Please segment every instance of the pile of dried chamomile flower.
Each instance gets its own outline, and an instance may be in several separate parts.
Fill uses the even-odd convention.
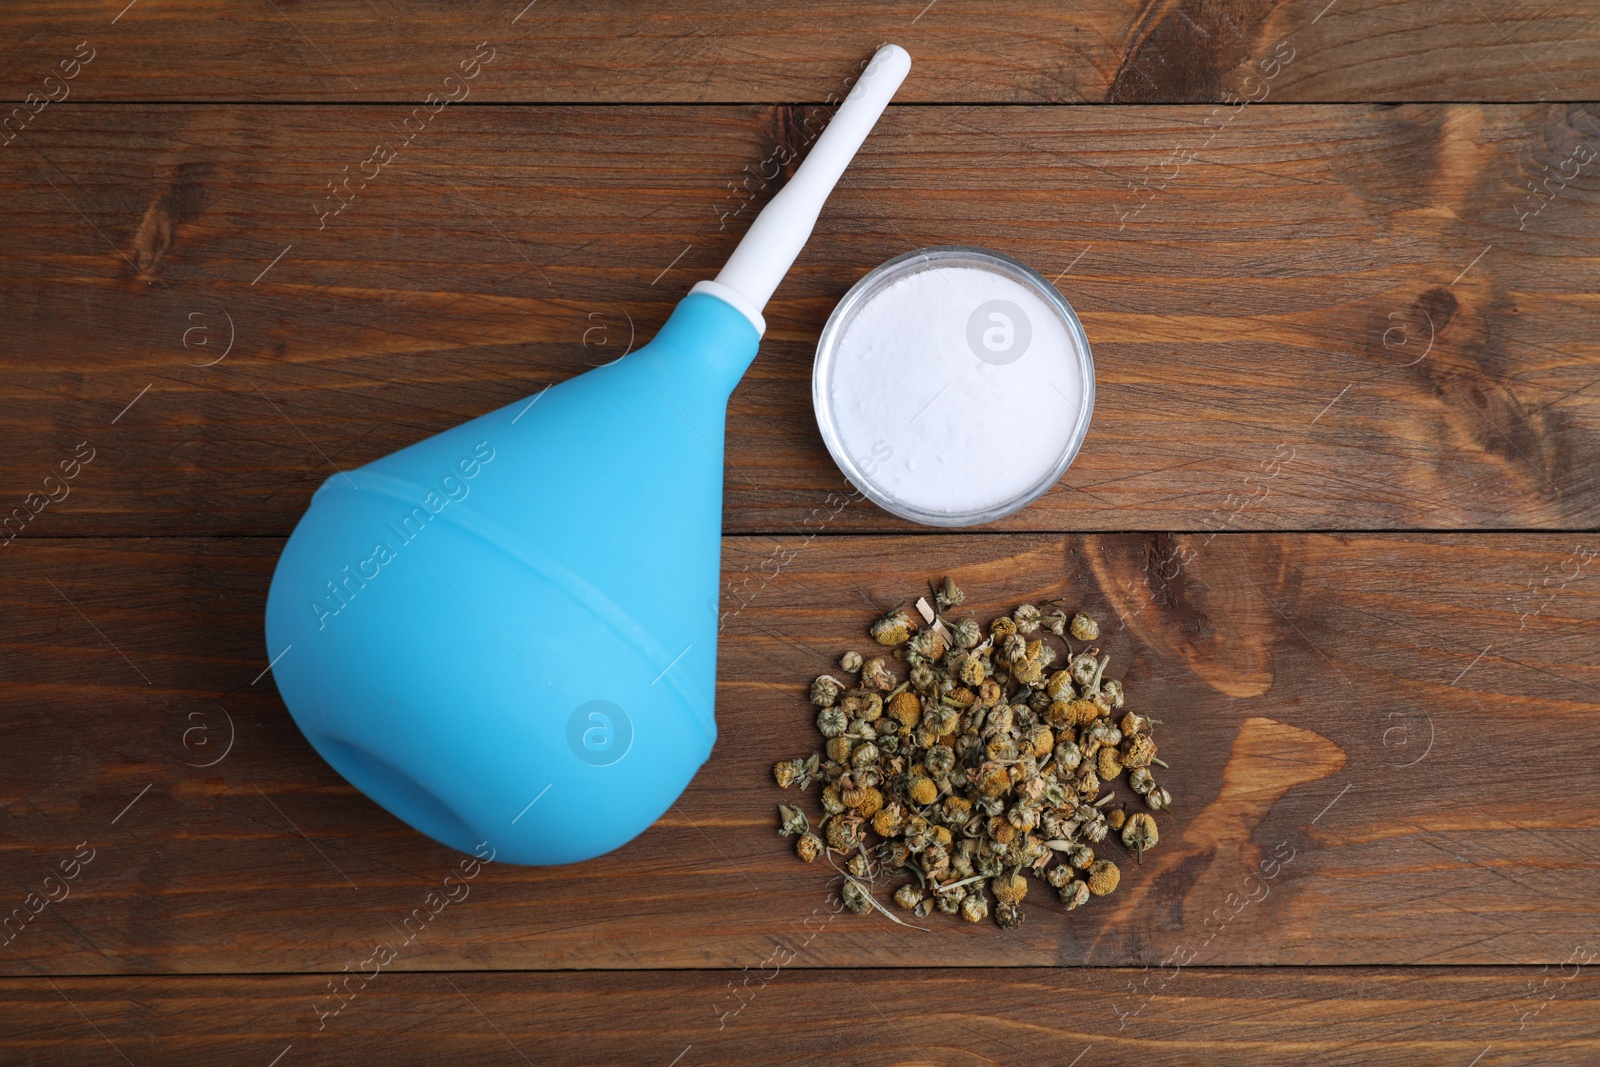
[[[1106,853],[1120,846],[1136,861],[1160,840],[1155,817],[1172,803],[1152,768],[1164,768],[1151,730],[1157,721],[1125,708],[1122,683],[1105,675],[1110,660],[1093,645],[1100,632],[1094,619],[1024,604],[984,628],[974,619],[949,617],[965,597],[948,577],[911,611],[899,606],[871,625],[870,635],[885,652],[869,658],[847,651],[838,663],[848,682],[823,674],[809,688],[826,751],[775,764],[775,779],[784,788],[821,784],[823,819],[815,828],[801,809],[780,804],[780,834],[797,837],[796,852],[805,862],[842,857],[842,900],[857,914],[873,908],[895,917],[874,895],[880,876],[904,880],[892,893],[893,903],[923,919],[935,909],[977,923],[992,911],[1001,928],[1019,926],[1031,870],[1055,888],[1068,911],[1117,889],[1122,870]],[[890,656],[905,665],[907,679],[900,682]]]

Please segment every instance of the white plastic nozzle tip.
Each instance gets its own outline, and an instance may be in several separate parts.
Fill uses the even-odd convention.
[[[793,177],[756,218],[717,278],[717,284],[739,294],[759,315],[809,237],[828,196],[908,74],[912,62],[908,53],[898,45],[886,44],[877,51]]]

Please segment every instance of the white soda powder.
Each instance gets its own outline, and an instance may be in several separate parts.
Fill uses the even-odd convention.
[[[958,515],[1000,506],[1025,494],[1050,473],[1070,443],[1085,393],[1084,375],[1075,340],[1054,310],[1030,288],[1004,275],[970,266],[926,268],[901,278],[864,301],[837,339],[827,396],[841,445],[879,492],[924,512]]]

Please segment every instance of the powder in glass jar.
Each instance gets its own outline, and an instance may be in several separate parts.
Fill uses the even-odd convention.
[[[1024,503],[1037,493],[1081,435],[1080,413],[1091,390],[1086,381],[1087,352],[1057,310],[1033,288],[994,270],[968,266],[931,266],[907,273],[869,295],[844,324],[834,344],[825,390],[838,445],[867,475],[878,496],[931,516],[978,515]]]

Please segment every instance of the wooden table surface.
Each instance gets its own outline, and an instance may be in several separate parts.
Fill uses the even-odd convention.
[[[10,0],[0,12],[0,212],[0,511],[11,511],[0,555],[1,846],[0,1061],[9,1064],[1120,1064],[1600,1064],[1600,561],[1600,0],[1123,0],[774,3],[352,0]],[[916,64],[768,309],[769,334],[729,410],[717,750],[669,815],[620,852],[573,868],[490,867],[334,1015],[330,991],[440,885],[458,859],[362,798],[312,752],[276,695],[263,648],[264,593],[285,537],[322,479],[611,359],[651,336],[689,284],[714,272],[784,176],[771,162],[810,143],[861,62],[886,39],[905,45]],[[948,572],[989,615],[1029,599],[1066,598],[1095,612],[1138,706],[1162,717],[1177,803],[1158,847],[1115,897],[1072,914],[1039,901],[1017,931],[942,921],[928,934],[834,911],[826,884],[775,836],[771,761],[814,747],[804,684],[853,643],[871,612]],[[808,403],[812,346],[834,302],[870,267],[909,248],[978,244],[1024,259],[1056,282],[1084,319],[1097,362],[1097,411],[1082,454],[1055,489],[1021,515],[961,534],[913,527],[853,497],[820,441]],[[477,76],[339,213],[328,193],[466,60]],[[1244,895],[1241,879],[1265,856],[1291,857],[1262,900]]]

